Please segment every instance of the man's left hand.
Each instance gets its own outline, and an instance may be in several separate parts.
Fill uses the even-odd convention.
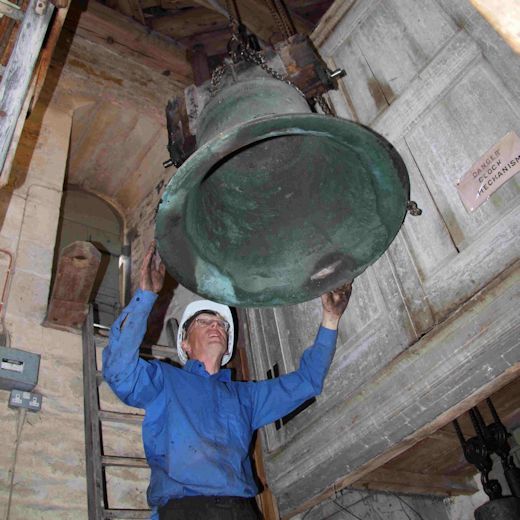
[[[342,286],[332,291],[326,293],[321,296],[321,298],[323,309],[323,315],[322,326],[333,330],[337,329],[340,319],[348,305],[352,290],[352,282],[348,282]]]

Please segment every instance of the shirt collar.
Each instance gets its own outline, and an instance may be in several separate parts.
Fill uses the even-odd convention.
[[[184,366],[184,370],[186,370],[191,373],[202,376],[210,378],[214,378],[219,381],[226,382],[231,382],[231,369],[221,369],[215,374],[211,375],[207,372],[203,363],[195,359],[189,359]]]

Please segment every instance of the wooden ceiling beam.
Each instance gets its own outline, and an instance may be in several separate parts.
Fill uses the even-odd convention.
[[[145,21],[142,8],[139,0],[118,0],[118,6],[120,11],[124,14],[131,17],[137,21],[144,25]]]
[[[212,10],[202,7],[194,7],[196,8],[178,12],[172,12],[172,14],[154,18],[149,21],[150,27],[154,30],[172,37],[177,41],[188,36],[194,36],[198,34],[221,29],[225,29],[227,25],[227,20],[223,15]]]
[[[278,33],[279,29],[269,9],[263,0],[237,0],[238,11],[243,23],[248,29],[262,40],[266,42],[271,42],[273,34]],[[298,32],[303,34],[307,34],[311,32],[313,28],[312,23],[290,11],[291,17]],[[216,10],[215,3],[223,9],[222,4],[216,0],[193,0],[197,3]]]
[[[112,49],[116,53],[127,56],[141,64],[163,73],[167,72],[177,81],[185,85],[192,83],[193,78],[190,64],[186,56],[186,50],[179,44],[172,39],[150,30],[142,25],[120,13],[94,0],[90,0],[86,11],[82,12],[79,18],[76,33],[85,39]]]

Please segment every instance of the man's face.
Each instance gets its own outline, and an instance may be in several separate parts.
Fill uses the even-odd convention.
[[[190,359],[194,359],[203,360],[209,356],[220,358],[226,353],[228,341],[228,333],[218,324],[226,320],[221,316],[208,313],[200,313],[191,323],[186,333],[186,337],[182,345],[187,354]]]

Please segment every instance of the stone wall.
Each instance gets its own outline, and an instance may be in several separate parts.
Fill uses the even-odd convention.
[[[7,407],[9,391],[0,390],[0,432],[3,448],[0,453],[0,512],[4,518],[8,505],[10,472],[15,469],[9,520],[87,518],[86,497],[81,336],[40,326],[46,313],[50,287],[52,266],[72,120],[72,110],[54,101],[49,106],[38,106],[26,124],[9,185],[0,192],[0,246],[4,260],[12,256],[12,270],[7,272],[8,261],[2,262],[2,283],[6,285],[2,316],[5,320],[6,343],[16,348],[40,354],[41,358],[38,384],[35,390],[44,396],[40,413],[28,413],[22,428],[16,431],[22,413]],[[16,462],[13,455],[18,444]]]

